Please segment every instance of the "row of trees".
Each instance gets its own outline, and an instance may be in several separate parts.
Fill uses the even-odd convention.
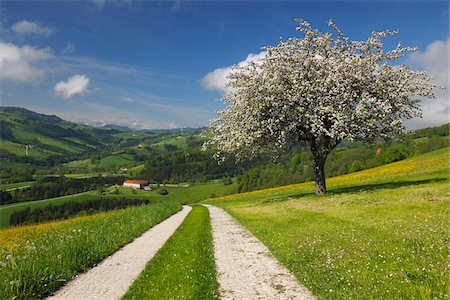
[[[160,182],[167,180],[175,182],[179,182],[194,181],[202,179],[210,180],[229,176],[233,176],[241,172],[241,168],[234,160],[229,160],[221,164],[217,164],[217,161],[212,158],[213,151],[204,152],[197,148],[182,151],[163,153],[157,154],[147,159],[144,169],[141,171],[140,176],[151,181]]]
[[[0,205],[6,204],[11,202],[13,198],[10,192],[2,190],[0,190]]]
[[[28,208],[24,210],[14,212],[10,217],[10,225],[13,226],[36,223],[47,221],[65,219],[77,215],[91,215],[91,214],[134,206],[148,204],[151,202],[147,199],[142,200],[122,198],[121,199],[113,198],[102,198],[81,202],[70,201],[60,205],[51,205],[40,208],[32,209]]]
[[[124,176],[113,176],[105,177],[99,176],[76,179],[62,176],[60,177],[46,177],[39,181],[31,185],[31,187],[27,189],[19,189],[12,193],[12,199],[2,204],[26,201],[32,201],[57,197],[93,190],[106,185],[122,184],[125,178]]]
[[[345,143],[330,154],[325,165],[325,172],[331,177],[358,171],[402,160],[417,155],[446,147],[449,145],[449,137],[447,131],[447,136],[435,136],[432,134],[439,134],[439,129],[433,133],[433,129],[427,129],[427,134],[431,137],[425,137],[414,140],[411,138],[423,136],[420,129],[416,134],[401,137],[402,141],[397,140],[386,143],[377,143],[369,145],[360,142],[356,143]],[[251,168],[238,177],[239,191],[243,192],[283,185],[309,181],[314,180],[314,175],[312,167],[314,163],[311,153],[306,149],[301,149],[284,153],[276,162],[268,162]]]
[[[8,155],[13,155],[6,151],[2,151],[0,148],[0,183],[3,184],[33,180],[32,176],[36,169],[26,164],[20,164],[18,163],[10,164],[4,163],[9,160],[7,159]],[[6,156],[3,155],[6,154]]]

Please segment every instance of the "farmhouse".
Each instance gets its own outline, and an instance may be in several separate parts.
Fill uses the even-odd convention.
[[[150,183],[146,180],[125,180],[123,184],[124,187],[129,187],[137,189],[142,189],[148,186],[149,184]]]

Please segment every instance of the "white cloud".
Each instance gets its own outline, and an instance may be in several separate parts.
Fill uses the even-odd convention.
[[[221,68],[216,69],[209,73],[201,79],[202,85],[207,89],[211,90],[215,90],[223,92],[226,92],[230,89],[226,85],[228,81],[227,77],[232,71],[232,66]],[[258,62],[262,60],[266,55],[266,51],[263,51],[258,54],[249,54],[245,60],[238,63],[239,66],[243,66],[249,62]]]
[[[52,57],[51,51],[49,48],[41,49],[25,45],[21,47],[10,43],[0,43],[0,79],[18,82],[34,82],[40,79],[44,75],[44,71],[34,65],[36,62],[46,60]]]
[[[77,94],[84,96],[89,92],[88,88],[89,82],[89,78],[84,75],[74,75],[67,80],[67,82],[61,81],[54,86],[53,91],[55,95],[65,97],[63,98],[68,99]]]
[[[448,87],[448,83],[449,77],[448,72],[449,58],[450,48],[449,46],[450,42],[450,38],[445,41],[438,40],[428,45],[423,53],[417,52],[412,55],[409,60],[411,62],[423,67],[428,73],[435,77],[436,80],[440,85]]]
[[[122,97],[119,101],[119,102],[126,103],[131,103],[135,101],[136,100],[130,97]]]
[[[20,35],[29,35],[34,34],[48,36],[50,35],[55,31],[50,28],[40,25],[37,23],[24,20],[16,23],[11,27],[12,31]]]
[[[70,54],[74,52],[75,50],[75,46],[71,43],[67,43],[62,52],[64,54]]]
[[[411,120],[406,123],[408,127],[414,129],[439,125],[449,122],[450,112],[449,89],[449,66],[450,38],[445,41],[437,40],[427,46],[424,52],[419,52],[415,53],[409,57],[407,63],[411,66],[425,70],[427,73],[434,77],[436,83],[445,88],[435,90],[436,99],[424,99],[422,102],[422,108],[423,118]]]

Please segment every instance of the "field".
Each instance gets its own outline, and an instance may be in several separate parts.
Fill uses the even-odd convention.
[[[143,170],[145,166],[144,164],[139,164],[141,165],[138,165],[129,169],[125,172],[127,173],[131,176],[133,176],[137,175]]]
[[[128,154],[123,153],[119,153],[104,158],[100,160],[100,166],[103,167],[120,166],[132,164],[136,164],[135,163],[132,156]]]
[[[148,205],[109,212],[86,217],[79,217],[64,221],[47,223],[34,226],[25,226],[8,229],[0,230],[0,299],[11,299],[15,298],[26,299],[42,298],[54,291],[71,279],[78,273],[82,272],[93,266],[104,258],[110,255],[142,233],[182,208],[180,205],[172,202]]]
[[[173,138],[172,138],[153,144],[152,147],[154,147],[157,149],[164,149],[164,144],[170,144],[175,146],[181,149],[186,150],[188,147],[186,140],[186,137],[181,136],[177,136]]]
[[[0,228],[8,227],[11,214],[15,211],[23,210],[29,207],[32,209],[46,206],[51,204],[56,205],[71,201],[81,202],[102,197],[134,198],[139,199],[148,199],[154,202],[164,202],[191,203],[206,199],[213,193],[218,196],[221,196],[237,192],[237,184],[225,185],[222,183],[210,183],[208,184],[196,185],[185,187],[160,187],[167,189],[169,194],[164,196],[159,194],[155,191],[134,190],[129,188],[119,187],[111,187],[102,194],[95,191],[42,200],[9,204],[0,206]]]
[[[210,220],[208,210],[202,206],[195,205],[192,210],[183,223],[149,263],[146,268],[132,285],[123,299],[216,299],[218,295],[213,250]]]
[[[306,286],[319,298],[334,299],[366,298],[375,299],[419,299],[444,298],[448,296],[449,258],[448,243],[450,239],[448,230],[449,218],[449,153],[447,148],[389,165],[328,179],[329,195],[319,198],[314,195],[314,185],[310,183],[300,184],[224,197],[206,202],[223,207],[233,215],[270,248],[273,254]]]
[[[20,182],[8,184],[1,184],[0,186],[0,190],[6,190],[19,188],[29,186],[35,182],[36,181],[27,181],[25,182]]]
[[[99,166],[105,168],[122,166],[126,166],[138,164],[134,160],[132,156],[121,151],[117,151],[117,152],[113,154],[103,158],[99,162]],[[83,160],[74,161],[67,163],[65,163],[64,166],[69,167],[83,167],[91,169],[97,166],[92,163],[91,159],[85,159]]]
[[[91,159],[85,159],[81,160],[73,161],[63,164],[63,166],[70,167],[81,167],[92,168],[96,166],[92,164]]]
[[[7,151],[11,153],[20,157],[25,157],[26,155],[26,151],[25,147],[21,144],[19,144],[5,140],[1,140],[3,141],[0,144],[0,149],[3,150]],[[54,154],[56,153],[43,149],[30,148],[28,152],[29,156],[36,159],[42,159],[47,157],[49,155]]]

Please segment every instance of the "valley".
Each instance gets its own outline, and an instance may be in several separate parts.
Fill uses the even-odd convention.
[[[123,298],[144,297],[179,297],[183,294],[213,299],[226,292],[220,290],[222,277],[216,277],[212,271],[217,263],[212,252],[211,222],[207,209],[196,204],[205,203],[223,208],[267,247],[276,259],[306,288],[319,298],[385,297],[407,295],[411,298],[442,298],[448,286],[443,279],[449,271],[444,259],[449,255],[445,246],[449,234],[444,230],[448,220],[448,140],[448,125],[416,131],[387,142],[381,140],[375,144],[344,143],[331,155],[326,167],[331,177],[327,179],[329,194],[319,198],[315,196],[311,162],[307,149],[301,146],[282,154],[276,161],[263,156],[250,160],[217,165],[210,152],[200,150],[204,140],[202,129],[188,132],[158,131],[124,131],[120,129],[94,128],[67,122],[20,109],[2,108],[2,122],[9,122],[9,130],[2,139],[1,155],[0,258],[4,287],[2,297],[39,298],[51,294],[77,274],[84,272],[157,223],[180,210],[182,205],[191,205],[193,210],[125,293]],[[121,186],[124,179],[144,179],[150,181],[149,191]],[[23,147],[27,130],[35,137],[27,156]],[[38,124],[47,128],[45,134],[26,127]],[[116,208],[109,203],[129,203],[136,206]],[[11,223],[23,218],[25,225],[11,227]],[[102,239],[94,243],[91,237],[101,235]],[[202,289],[193,289],[190,280]],[[40,222],[40,215],[50,218]]]

